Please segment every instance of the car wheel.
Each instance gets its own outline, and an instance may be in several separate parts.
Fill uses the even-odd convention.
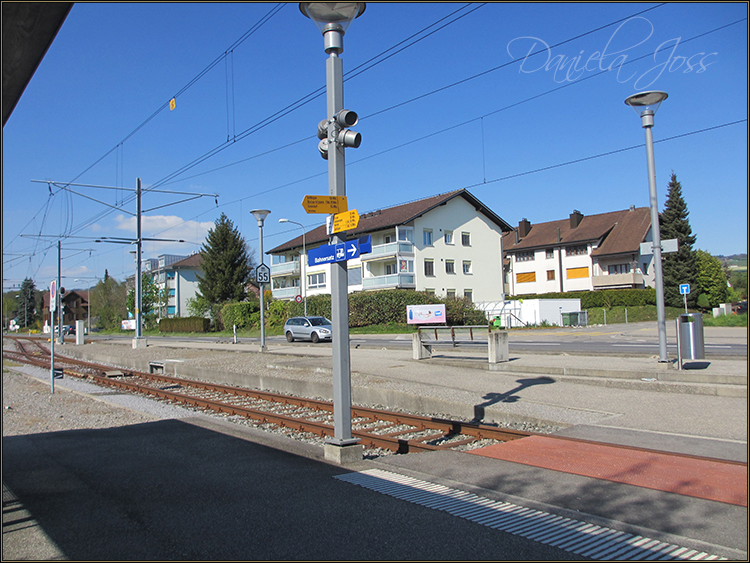
[[[290,341],[290,343],[294,341],[294,337],[291,331],[288,331],[286,334],[286,338],[289,343]]]
[[[313,332],[311,336],[311,339],[313,343],[318,343],[320,339],[318,334],[317,332]]]

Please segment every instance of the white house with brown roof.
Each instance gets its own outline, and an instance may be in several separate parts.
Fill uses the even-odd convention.
[[[521,295],[604,289],[654,287],[653,255],[640,255],[640,243],[651,241],[650,209],[646,207],[631,209],[587,216],[575,210],[568,219],[532,225],[526,218],[520,221],[518,227],[504,235],[503,247],[505,251],[505,287],[507,295]]]
[[[462,189],[361,215],[357,228],[347,232],[348,240],[369,236],[373,250],[347,262],[350,292],[403,288],[429,292],[441,297],[466,298],[474,302],[503,300],[503,234],[512,232],[512,227],[465,189]],[[268,251],[272,258],[271,275],[273,297],[279,299],[293,299],[298,296],[330,293],[330,264],[307,266],[307,256],[302,256],[303,239],[299,236]],[[305,252],[328,243],[329,238],[323,225],[306,234]],[[301,279],[307,284],[301,288]]]
[[[143,272],[151,275],[153,280],[161,291],[167,289],[169,297],[166,308],[159,313],[161,318],[188,316],[187,303],[188,299],[194,298],[198,292],[198,275],[203,273],[202,268],[202,258],[199,252],[190,256],[165,254],[155,259],[143,259]],[[132,283],[134,275],[127,279]]]

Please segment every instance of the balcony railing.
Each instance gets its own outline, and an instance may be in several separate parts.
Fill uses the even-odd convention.
[[[641,273],[631,272],[632,273],[620,274],[611,274],[607,275],[593,276],[592,279],[594,289],[613,288],[637,288],[643,286],[643,276]]]
[[[288,287],[284,288],[273,288],[272,293],[274,299],[290,299],[296,297],[297,295],[301,295],[301,289],[298,287]]]
[[[415,274],[411,273],[409,274],[395,274],[382,276],[368,277],[362,279],[363,289],[377,289],[398,287],[403,288],[415,288]]]
[[[296,261],[282,263],[271,265],[271,276],[279,276],[300,275],[300,263]]]
[[[362,261],[381,259],[398,255],[414,255],[414,245],[411,243],[402,241],[373,246],[370,253],[360,255]]]

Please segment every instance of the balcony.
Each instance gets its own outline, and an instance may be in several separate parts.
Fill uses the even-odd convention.
[[[381,276],[367,277],[362,279],[363,290],[393,288],[415,288],[415,274],[410,273],[408,274],[396,274]]]
[[[284,288],[272,288],[272,294],[274,299],[292,299],[301,294],[301,288],[297,287],[288,287]]]
[[[593,286],[594,290],[601,289],[628,288],[640,288],[644,287],[643,282],[643,276],[641,273],[631,272],[632,273],[620,274],[615,274],[595,276],[592,277]]]
[[[282,263],[271,265],[271,277],[280,276],[299,276],[300,272],[300,263],[296,261]]]
[[[368,261],[391,259],[397,256],[414,255],[414,245],[411,243],[402,241],[373,246],[371,253],[359,255],[363,262]]]

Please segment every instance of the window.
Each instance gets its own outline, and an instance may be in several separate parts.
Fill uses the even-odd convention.
[[[444,240],[445,244],[449,245],[453,245],[454,244],[453,239],[453,231],[445,231],[444,234]]]
[[[579,245],[566,248],[566,256],[587,255],[588,253],[588,249],[587,245]]]
[[[175,288],[169,288],[168,294],[170,297],[174,297],[176,295],[175,290]]]
[[[567,279],[589,278],[589,271],[588,267],[582,267],[580,268],[571,268],[567,269],[566,273]]]
[[[554,249],[546,249],[545,252],[546,259],[553,259],[554,257]]]
[[[398,241],[405,242],[413,242],[413,227],[397,227],[397,235]]]
[[[394,263],[390,263],[385,265],[385,275],[391,275],[396,274],[396,264]]]
[[[407,260],[403,259],[399,261],[399,273],[413,273],[414,269],[414,264],[413,260]]]
[[[455,298],[456,296],[456,290],[454,289],[448,289],[446,292],[446,297],[451,298]]]
[[[464,246],[471,246],[471,242],[470,233],[464,232],[463,232],[461,236],[462,244]]]
[[[532,272],[528,273],[518,273],[517,276],[517,283],[527,283],[534,282],[536,281],[535,272]]]
[[[455,272],[455,264],[454,260],[446,260],[445,263],[445,270],[447,274],[454,274]]]
[[[434,277],[435,273],[434,272],[434,260],[430,259],[426,259],[424,262],[424,272],[425,276]]]
[[[463,273],[468,275],[473,273],[472,272],[472,268],[471,261],[463,261]]]
[[[473,290],[471,289],[465,289],[464,292],[464,298],[471,302],[473,302]]]
[[[423,232],[423,242],[424,246],[433,246],[433,233],[432,229],[424,229]]]
[[[384,235],[384,243],[387,244],[391,243],[392,242],[394,237],[391,235]]]
[[[425,288],[424,292],[430,295],[435,295],[435,289],[433,288]]]
[[[325,271],[320,273],[312,274],[308,276],[308,288],[313,289],[318,288],[322,288],[326,286]]]
[[[630,273],[630,264],[619,264],[615,265],[608,265],[608,274],[612,275],[619,274],[626,274]]]
[[[547,270],[547,280],[550,281],[554,281],[555,279],[555,270]]]
[[[526,252],[520,252],[515,254],[516,262],[533,261],[534,259],[534,253],[533,251],[530,251]]]

